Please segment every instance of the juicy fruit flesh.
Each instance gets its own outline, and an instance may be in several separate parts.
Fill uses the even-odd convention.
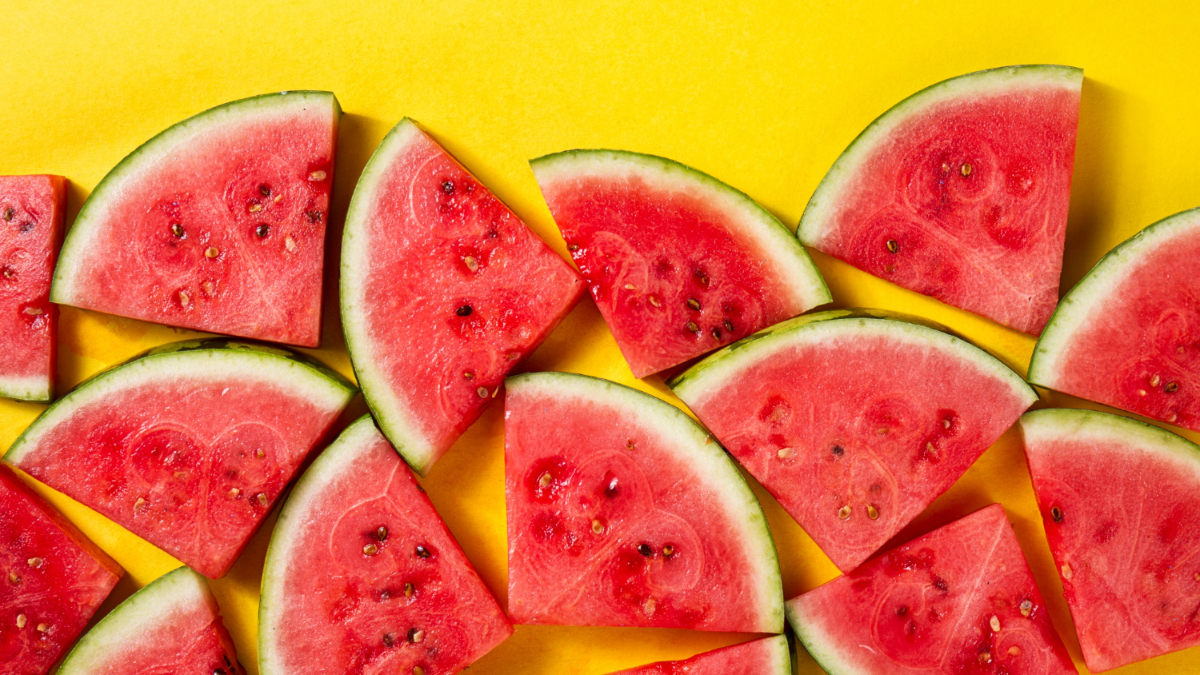
[[[779,657],[787,653],[786,638],[774,637],[756,640],[700,654],[686,660],[656,663],[618,672],[610,675],[788,675],[787,662]]]

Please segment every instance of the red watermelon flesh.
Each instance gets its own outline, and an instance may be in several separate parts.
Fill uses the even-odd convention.
[[[787,602],[789,622],[808,650],[827,672],[840,675],[1044,675],[1077,673],[1049,618],[1049,613],[1001,505],[992,505],[874,558],[857,569]]]
[[[220,106],[175,125],[144,144],[112,170],[91,194],[67,236],[51,293],[54,302],[168,325],[312,347],[319,345],[323,254],[340,109],[333,95],[325,92],[294,92],[256,97]]]
[[[513,633],[509,621],[471,565],[413,475],[367,416],[348,428],[311,466],[290,495],[273,534],[264,571],[259,630],[259,666],[263,675],[293,675],[387,673],[446,675],[460,671]]]
[[[0,464],[0,569],[3,575],[0,585],[0,662],[5,664],[5,672],[14,675],[44,675],[75,640],[123,574],[121,568],[81,533],[64,517],[26,486],[10,468]]]
[[[0,396],[32,400],[48,400],[52,397],[55,371],[57,308],[48,301],[50,283],[62,235],[65,201],[65,179],[58,176],[0,176],[0,316]]]
[[[414,469],[424,474],[478,416],[499,388],[506,374],[546,337],[582,296],[584,284],[571,267],[536,237],[513,212],[412,121],[405,119],[385,138],[362,174],[347,216],[341,263],[341,310],[347,345],[364,395],[381,428]]]
[[[1200,447],[1166,431],[1123,417],[1085,410],[1050,409],[1032,412],[1022,417],[1026,454],[1050,547],[1059,571],[1088,670],[1099,672],[1200,644],[1200,517],[1197,497],[1200,493]]]
[[[1023,66],[984,71],[944,81],[909,97],[873,122],[838,159],[812,197],[797,231],[801,241],[888,281],[1033,335],[1041,332],[1057,302],[1070,191],[1083,71],[1061,66]]]
[[[786,637],[776,636],[756,640],[700,654],[682,661],[660,662],[617,672],[610,675],[787,675],[791,674],[789,651]]]

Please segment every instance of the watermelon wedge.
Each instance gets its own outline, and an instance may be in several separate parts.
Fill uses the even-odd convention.
[[[0,463],[0,569],[4,570],[0,583],[0,658],[6,673],[17,675],[44,675],[75,640],[123,574],[123,570],[51,506],[29,489],[10,468]]]
[[[368,417],[362,417],[317,458],[298,483],[282,509],[270,543],[263,576],[259,620],[259,664],[262,675],[289,674],[391,673],[437,675],[457,673],[512,634],[511,624],[465,556],[411,472]]]
[[[238,662],[234,646],[221,618],[216,600],[202,577],[186,567],[181,567],[152,582],[132,595],[94,626],[79,642],[63,662],[57,675],[183,674],[212,675],[243,675],[245,671]]]
[[[782,589],[776,553],[761,507],[734,464],[703,429],[677,408],[641,392],[605,380],[566,373],[536,373],[512,377],[507,380],[505,438],[507,519],[509,550],[509,614],[516,623],[664,627],[717,631],[779,633],[783,630]]]
[[[1001,362],[967,342],[930,327],[900,320],[903,316],[865,310],[836,310],[799,317],[761,332],[707,358],[668,384],[743,466],[757,478],[843,572],[857,567],[945,491],[1038,398],[1031,388]]]
[[[35,176],[0,176],[0,317],[0,396],[26,400],[48,401],[52,398],[56,367],[56,342],[57,308],[48,301],[51,279],[62,235],[66,196],[64,179],[60,176],[39,175]]]
[[[1021,420],[1027,458],[1047,537],[1059,572],[1088,670],[1099,672],[1200,644],[1200,447],[1165,430],[1119,416],[1087,410],[1049,409],[1027,413]]]
[[[343,237],[340,286],[341,311],[347,346],[365,398],[383,431],[412,468],[423,475],[481,413],[512,368],[538,346],[583,295],[583,282],[570,266],[543,243],[504,204],[412,121],[405,118],[388,134],[365,167],[350,204]]]
[[[3,460],[108,517],[212,579],[222,576],[234,562],[305,458],[319,444],[356,391],[348,381],[312,360],[285,350],[220,339],[174,342],[90,379],[47,409],[12,446]]]
[[[50,294],[53,302],[169,325],[312,347],[319,345],[323,254],[340,106],[329,92],[283,92],[236,101],[212,109],[177,124],[149,140],[119,163],[91,193],[66,237]]]
[[[1063,299],[1036,345],[1029,369],[1029,382],[1194,430],[1200,430],[1200,310],[1196,300],[1200,295],[1200,209],[1193,209],[1154,223],[1107,254]]]
[[[636,377],[644,377],[683,362],[831,300],[828,289],[805,250],[796,243],[785,226],[745,194],[704,173],[668,159],[629,152],[602,150],[571,150],[530,161],[546,201],[574,259],[590,286],[591,294]]]
[[[788,620],[808,651],[830,675],[1074,675],[1076,671],[1050,620],[1042,597],[1002,507],[996,503],[880,555],[853,571],[787,602]]]
[[[891,108],[868,126],[839,157],[811,197],[796,232],[802,242],[883,279],[1030,334],[1039,334],[1053,311],[1058,298],[1083,72],[1071,67],[1039,65],[1000,68],[960,76],[926,88]]]
[[[660,662],[617,672],[610,675],[791,675],[789,648],[786,637],[780,635],[760,639],[700,654],[682,661]]]

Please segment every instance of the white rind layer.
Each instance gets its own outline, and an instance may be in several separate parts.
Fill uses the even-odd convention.
[[[0,377],[0,397],[29,401],[48,401],[52,399],[53,389],[50,378],[43,376],[29,376],[25,377],[13,376],[11,377]]]

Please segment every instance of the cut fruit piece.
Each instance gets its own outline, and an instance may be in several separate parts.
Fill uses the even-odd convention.
[[[965,341],[929,327],[899,320],[903,316],[865,310],[836,310],[795,318],[720,351],[668,383],[731,453],[777,499],[842,571],[849,571],[869,557],[949,487],[1038,398],[1031,388],[1001,362]]]
[[[3,460],[104,515],[212,579],[223,575],[241,552],[305,458],[319,444],[356,391],[343,377],[297,353],[219,338],[172,343],[94,377],[52,405],[15,442]]]
[[[65,205],[65,179],[58,176],[37,175],[33,176],[0,176],[0,316],[0,396],[26,400],[47,401],[52,399],[56,367],[56,330],[58,309],[49,302],[50,283],[62,236]]]
[[[1109,405],[1194,430],[1200,430],[1200,306],[1200,209],[1192,209],[1155,223],[1109,252],[1063,299],[1034,350],[1029,369],[1029,382],[1069,394]]]
[[[548,205],[572,255],[590,286],[591,294],[636,377],[643,377],[683,362],[831,300],[829,291],[808,255],[783,224],[745,194],[704,173],[668,159],[629,152],[601,150],[571,150],[530,161]]]
[[[5,664],[4,672],[19,675],[44,675],[75,640],[123,574],[123,570],[52,507],[27,487],[10,468],[0,463],[0,576],[0,663]]]
[[[53,302],[179,327],[314,347],[320,340],[322,266],[340,106],[329,92],[283,92],[228,103],[180,122],[146,142],[117,165],[91,193],[66,237],[50,294]]]
[[[259,617],[259,664],[262,675],[332,675],[344,673],[391,673],[441,675],[455,674],[511,635],[511,625],[411,473],[368,416],[350,426],[307,470],[282,508],[265,562]]]
[[[799,240],[871,274],[1029,334],[1039,334],[1057,303],[1083,74],[1079,68],[1040,65],[999,68],[956,77],[920,91],[888,110],[863,131],[837,160],[810,199],[798,228]]]
[[[660,662],[617,672],[610,675],[791,675],[789,648],[786,637],[781,635],[756,640],[704,653],[682,661]]]
[[[1086,664],[1094,673],[1200,644],[1200,468],[1200,447],[1168,431],[1123,417],[1087,410],[1050,409],[1027,413],[1021,420],[1027,459],[1050,548],[1061,577]]]
[[[788,621],[810,653],[830,675],[1073,675],[1077,672],[1051,622],[1042,597],[1002,507],[994,504],[880,555],[847,574],[787,602]]]
[[[677,408],[641,392],[605,380],[564,373],[538,373],[512,377],[507,381],[505,442],[507,519],[509,550],[509,613],[516,623],[664,627],[719,631],[779,633],[783,630],[782,590],[776,552],[761,507],[733,462],[701,427]]]
[[[57,675],[107,675],[163,673],[195,673],[199,675],[244,675],[230,637],[223,624],[216,600],[202,577],[185,566],[164,575],[133,594],[99,622],[83,637],[62,663]]]
[[[581,297],[585,285],[569,264],[548,248],[513,213],[413,122],[405,118],[385,138],[363,171],[350,205],[343,237],[340,286],[341,310],[347,346],[365,397],[383,432],[416,472],[425,473],[475,419],[498,390],[506,374],[549,334]]]

